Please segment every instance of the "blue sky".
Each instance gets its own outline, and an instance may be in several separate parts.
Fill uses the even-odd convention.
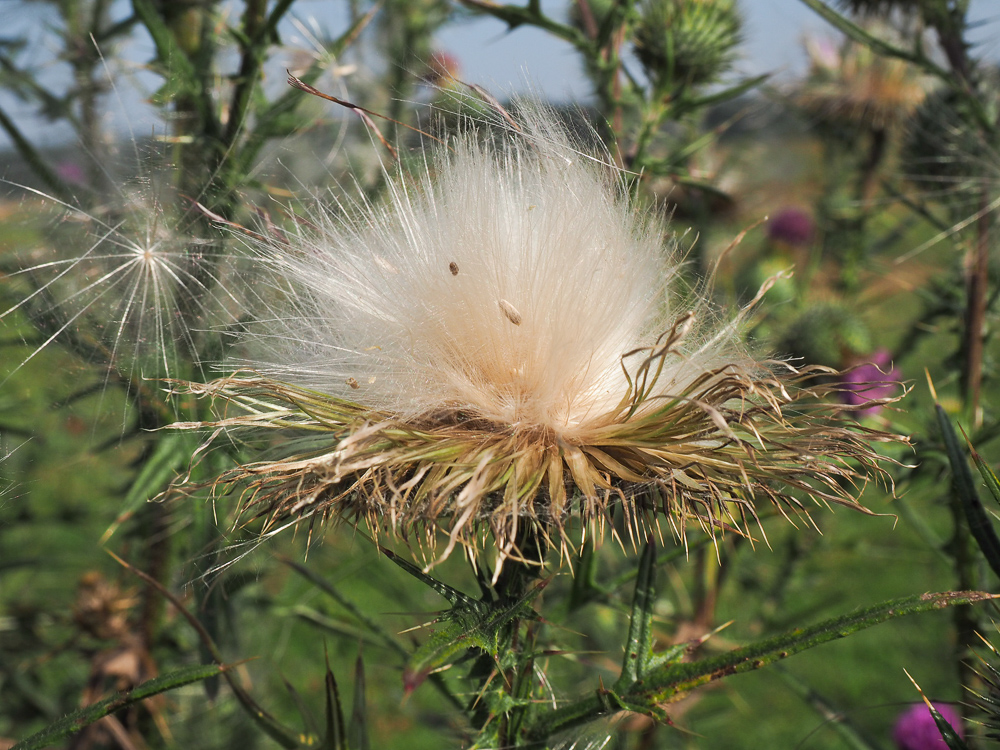
[[[530,85],[544,96],[560,101],[578,101],[586,97],[589,89],[572,48],[538,30],[523,27],[508,33],[504,24],[488,18],[454,23],[439,35],[439,46],[460,58],[463,80],[473,81],[499,92],[522,89]],[[826,24],[798,0],[739,0],[745,19],[745,38],[738,70],[746,75],[772,71],[779,79],[793,76],[805,67],[801,41],[805,33],[831,34]],[[46,5],[15,0],[0,0],[0,15],[4,20],[4,36],[10,38],[27,31],[32,43],[27,59],[49,73],[50,80],[59,80],[60,68],[51,64],[53,44],[45,24]],[[971,0],[970,17],[981,24],[975,35],[979,54],[1000,61],[1000,0]],[[8,92],[0,91],[0,105],[40,142],[51,143],[68,140],[72,133],[29,117],[28,110]],[[343,23],[345,0],[297,0],[293,9],[300,18],[314,17],[331,32]],[[125,92],[124,110],[137,115],[130,124],[141,128],[141,95]],[[543,10],[557,18],[563,19],[572,0],[542,0]],[[150,47],[136,44],[129,55],[138,63],[151,55]],[[116,0],[115,13],[127,12],[125,0]],[[290,27],[284,33],[289,42],[298,33]],[[0,148],[10,146],[5,134],[0,132]]]

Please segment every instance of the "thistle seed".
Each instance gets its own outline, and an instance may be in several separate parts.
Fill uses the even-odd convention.
[[[498,303],[502,311],[510,322],[517,326],[521,324],[522,320],[522,316],[512,304],[505,300],[500,299]]]

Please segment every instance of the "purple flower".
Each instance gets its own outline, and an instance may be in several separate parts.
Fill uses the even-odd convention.
[[[892,366],[892,354],[886,349],[877,349],[871,356],[869,362],[850,368],[839,375],[843,386],[841,397],[846,404],[858,407],[855,411],[856,417],[861,418],[877,414],[883,407],[879,404],[870,404],[870,401],[889,398],[899,393],[901,374],[899,370]]]
[[[78,164],[72,161],[65,161],[60,163],[56,167],[56,173],[65,181],[74,184],[83,185],[87,182],[87,178],[84,169]]]
[[[918,702],[901,714],[896,723],[893,732],[893,739],[898,750],[948,750],[948,746],[942,738],[932,715],[925,704]],[[965,738],[960,716],[950,705],[935,703],[934,707],[952,727],[960,737]]]
[[[791,207],[780,210],[770,221],[768,225],[768,236],[772,241],[783,242],[793,247],[801,247],[810,243],[813,237],[815,229],[815,224],[811,215],[802,209]]]

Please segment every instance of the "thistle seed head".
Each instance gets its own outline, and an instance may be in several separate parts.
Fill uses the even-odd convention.
[[[314,436],[308,448],[235,468],[220,481],[244,485],[246,511],[276,525],[291,519],[343,519],[401,536],[428,550],[444,539],[443,558],[458,545],[479,551],[492,536],[500,561],[516,553],[518,533],[529,526],[567,552],[581,534],[601,536],[613,507],[620,509],[637,540],[663,517],[679,534],[692,518],[707,529],[749,530],[764,507],[803,512],[808,499],[857,507],[854,492],[881,468],[871,442],[894,438],[832,417],[842,406],[825,402],[827,368],[804,370],[750,359],[739,342],[740,320],[708,326],[705,311],[682,304],[676,288],[677,261],[661,220],[628,204],[619,176],[600,158],[580,153],[548,111],[526,107],[512,126],[488,139],[473,130],[428,160],[427,172],[418,178],[399,177],[380,204],[361,205],[357,213],[329,212],[298,223],[288,241],[262,248],[284,297],[263,313],[247,343],[259,352],[245,363],[255,371],[186,389],[242,407],[242,413],[213,424],[230,430],[257,427]]]

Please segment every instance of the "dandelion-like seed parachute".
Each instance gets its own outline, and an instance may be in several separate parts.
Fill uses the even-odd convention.
[[[114,194],[108,204],[87,211],[26,187],[21,189],[28,195],[37,195],[59,214],[27,255],[13,254],[0,268],[7,283],[14,286],[19,297],[15,304],[0,311],[0,325],[15,324],[20,315],[27,316],[40,339],[26,342],[32,347],[18,367],[22,366],[54,343],[62,344],[86,363],[98,363],[105,376],[101,391],[113,381],[131,395],[148,388],[144,380],[162,377],[193,377],[202,373],[201,360],[219,355],[220,345],[211,345],[211,326],[228,316],[237,303],[226,276],[235,277],[234,264],[218,246],[227,239],[206,225],[215,237],[199,237],[192,226],[203,217],[196,204],[179,216],[172,209],[176,200],[157,200],[155,188],[146,183]]]
[[[674,251],[663,248],[667,230],[661,220],[629,204],[620,175],[605,162],[580,152],[549,112],[536,107],[521,107],[511,125],[489,133],[474,128],[424,160],[424,174],[393,181],[383,202],[325,212],[268,241],[255,236],[282,292],[248,336],[252,370],[186,389],[243,407],[212,427],[262,427],[317,436],[311,447],[278,458],[239,466],[219,481],[243,485],[245,510],[272,526],[295,519],[341,518],[406,538],[426,552],[444,539],[438,560],[460,546],[477,551],[492,534],[500,559],[522,556],[518,541],[528,528],[565,553],[573,546],[572,528],[600,536],[614,507],[620,508],[630,532],[637,535],[665,517],[678,533],[691,518],[710,529],[747,530],[767,502],[783,512],[802,511],[805,498],[860,507],[853,494],[881,461],[869,443],[893,437],[828,419],[840,407],[820,401],[830,385],[784,364],[754,362],[739,345],[739,320],[714,329],[680,301]]]

